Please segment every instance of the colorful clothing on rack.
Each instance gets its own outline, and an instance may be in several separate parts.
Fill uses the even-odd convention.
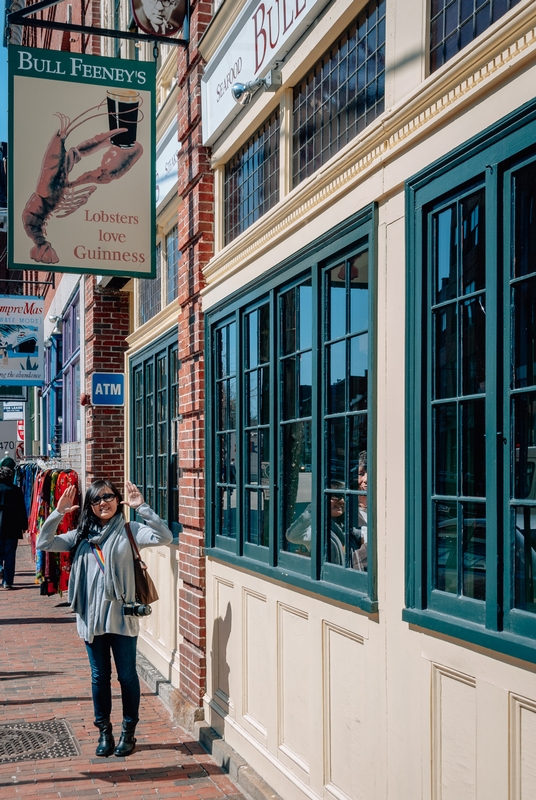
[[[37,473],[34,480],[30,512],[29,530],[32,549],[36,563],[36,581],[40,586],[41,594],[47,596],[67,591],[71,562],[70,553],[54,553],[37,550],[35,544],[42,526],[49,515],[55,508],[59,498],[68,486],[74,485],[78,488],[78,475],[73,469],[44,469]],[[76,528],[78,520],[78,511],[65,515],[60,526],[60,533]],[[76,505],[80,503],[79,493],[77,494]]]

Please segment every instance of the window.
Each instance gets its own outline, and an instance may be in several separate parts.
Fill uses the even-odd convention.
[[[156,249],[156,274],[154,279],[140,279],[139,284],[139,322],[141,326],[161,311],[161,297],[162,247],[160,242]]]
[[[432,0],[430,8],[430,19],[431,23],[430,38],[430,72],[435,71],[517,4],[520,0]]]
[[[178,266],[181,254],[178,248],[178,226],[176,226],[166,235],[166,260],[167,264],[166,285],[166,303],[168,304],[177,299],[178,293]]]
[[[179,533],[178,512],[178,465],[177,461],[179,412],[178,403],[178,377],[179,365],[178,358],[177,330],[131,359],[131,404],[134,422],[132,437],[132,474],[147,502],[169,526],[176,537]]]
[[[409,182],[410,258],[416,269],[409,269],[408,436],[410,460],[407,503],[408,561],[407,619],[525,659],[536,660],[534,617],[536,604],[536,265],[532,256],[536,236],[536,221],[533,211],[536,200],[536,106],[531,103]]]
[[[207,311],[208,394],[207,445],[208,488],[207,533],[211,554],[279,579],[336,597],[369,610],[375,609],[373,498],[372,468],[372,320],[375,210],[371,207],[337,227],[243,295],[229,299],[221,309]]]
[[[225,204],[225,244],[229,243],[275,205],[279,199],[279,110],[276,110],[260,129],[239,151],[226,166],[224,182]]]
[[[63,349],[63,442],[81,441],[80,383],[80,314],[79,295],[77,295],[63,316],[62,331]]]
[[[367,5],[356,21],[325,55],[317,63],[294,90],[293,121],[293,186],[297,185],[326,162],[384,111],[385,58],[385,0],[375,0]]]

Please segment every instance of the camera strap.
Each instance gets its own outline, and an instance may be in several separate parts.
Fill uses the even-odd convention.
[[[105,570],[105,564],[103,552],[99,546],[94,544],[90,543],[90,546],[97,563],[103,574],[104,574]]]

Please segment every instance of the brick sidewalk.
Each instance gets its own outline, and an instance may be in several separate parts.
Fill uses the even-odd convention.
[[[0,589],[0,724],[56,720],[68,720],[81,748],[81,755],[6,763],[0,759],[0,800],[67,798],[85,800],[89,798],[128,798],[135,800],[154,798],[184,798],[188,800],[243,800],[243,796],[229,778],[191,735],[173,723],[161,702],[142,682],[142,700],[135,753],[127,758],[98,758],[94,756],[99,731],[93,726],[89,667],[83,642],[77,637],[75,621],[63,597],[41,597],[34,581],[34,568],[29,545],[21,542],[18,549],[15,587],[12,591]],[[121,712],[119,683],[113,680],[113,719],[115,732],[120,728]]]

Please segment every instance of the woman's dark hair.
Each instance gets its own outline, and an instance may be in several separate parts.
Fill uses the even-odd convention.
[[[0,482],[3,483],[9,484],[13,482],[14,473],[13,470],[6,466],[0,466]]]
[[[118,505],[116,515],[122,513],[122,508],[121,503],[122,499],[122,495],[113,483],[108,480],[100,479],[93,482],[87,489],[77,528],[77,535],[71,551],[73,555],[81,540],[89,536],[91,527],[99,524],[99,520],[94,513],[92,504],[97,500],[103,489],[107,489],[115,495],[118,500]]]

